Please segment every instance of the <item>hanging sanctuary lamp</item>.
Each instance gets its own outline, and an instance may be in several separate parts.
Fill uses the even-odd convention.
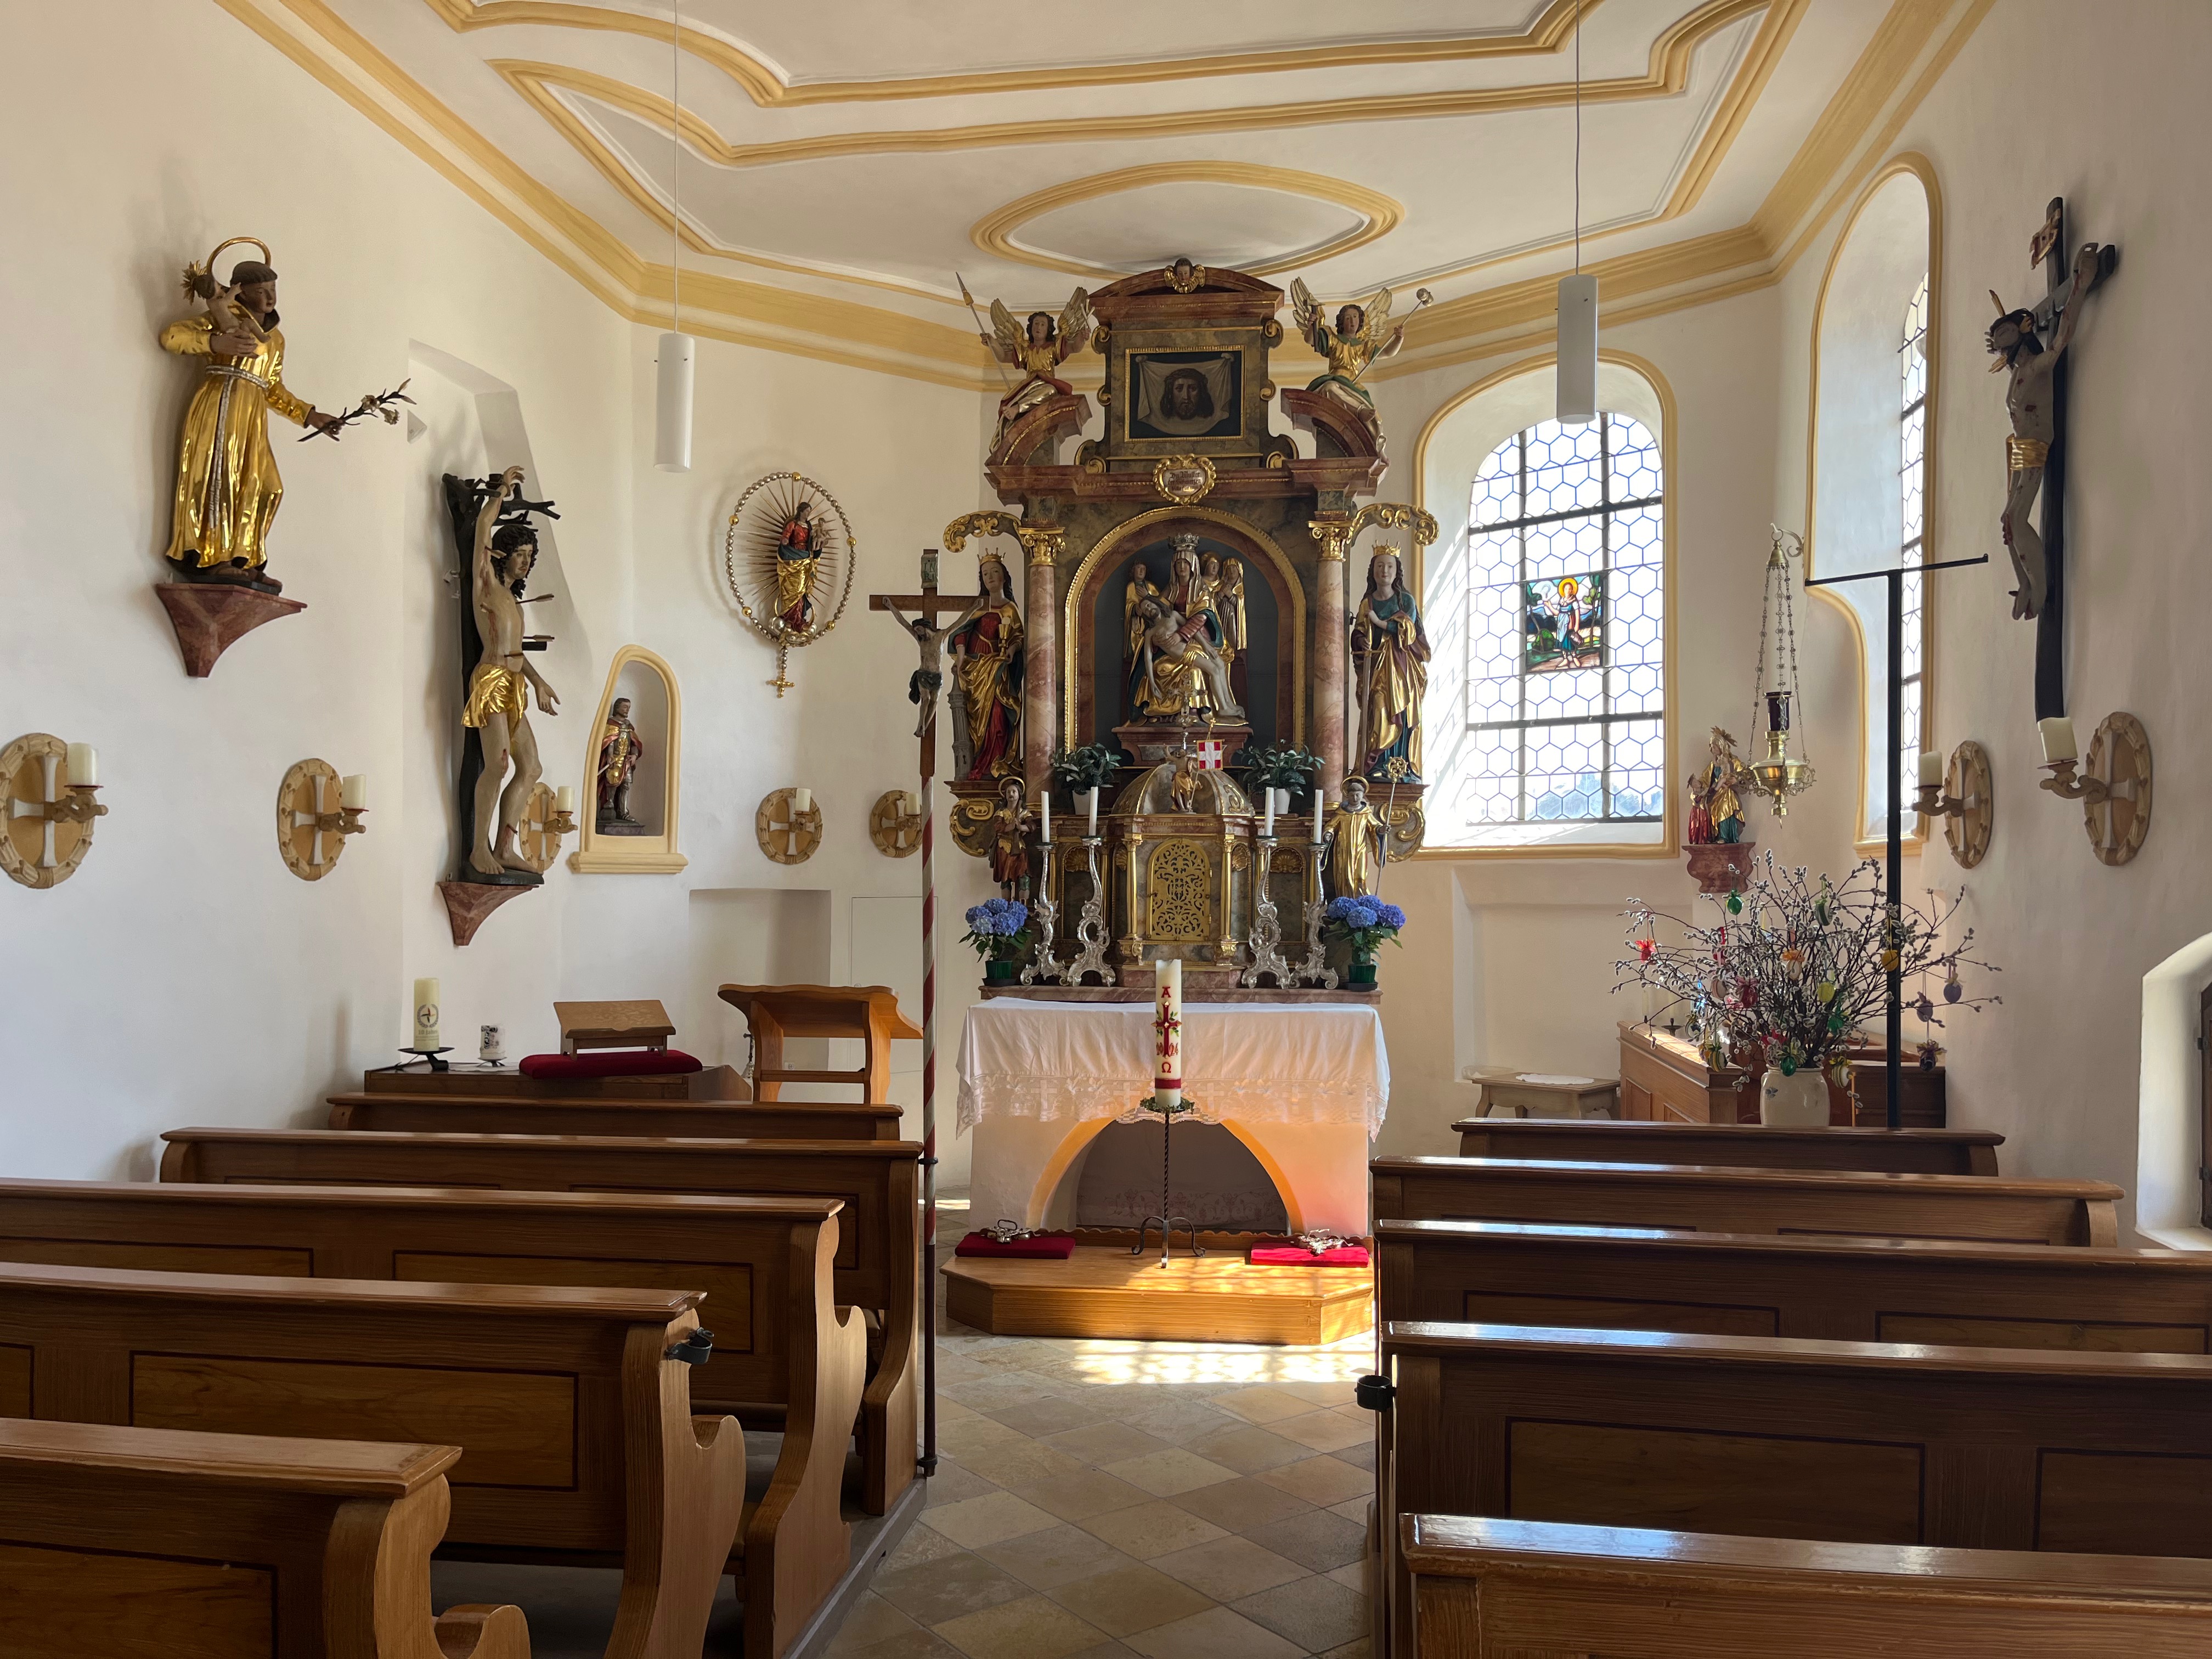
[[[680,3],[672,13],[672,167],[670,204],[672,223],[672,330],[658,337],[655,465],[663,471],[689,471],[690,465],[695,340],[680,330],[680,160],[682,149],[680,92]]]
[[[1584,425],[1596,418],[1598,347],[1598,295],[1596,275],[1580,270],[1580,167],[1582,140],[1580,0],[1577,0],[1574,27],[1575,56],[1574,272],[1559,281],[1557,302],[1556,420],[1562,425]]]
[[[1786,815],[1788,800],[1812,786],[1816,775],[1809,762],[1790,755],[1794,714],[1802,712],[1790,562],[1802,558],[1802,537],[1773,527],[1773,539],[1765,568],[1753,725],[1755,736],[1763,722],[1765,753],[1750,765],[1749,788],[1767,799],[1777,817]]]

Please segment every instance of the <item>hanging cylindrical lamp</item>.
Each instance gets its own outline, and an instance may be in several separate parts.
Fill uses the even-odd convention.
[[[1580,166],[1582,144],[1580,22],[1580,3],[1577,0],[1575,19],[1575,130],[1574,204],[1575,271],[1559,283],[1557,307],[1556,420],[1563,425],[1583,425],[1597,418],[1598,319],[1598,287],[1596,276],[1580,270]]]
[[[688,471],[690,466],[695,340],[680,330],[680,3],[672,11],[672,331],[659,336],[657,357],[656,468],[668,471]]]
[[[1755,735],[1764,726],[1765,752],[1750,765],[1750,789],[1767,799],[1777,817],[1786,815],[1788,799],[1814,785],[1816,774],[1808,761],[1791,756],[1793,711],[1801,705],[1790,561],[1802,557],[1802,538],[1772,526],[1773,539],[1765,568],[1753,727]]]

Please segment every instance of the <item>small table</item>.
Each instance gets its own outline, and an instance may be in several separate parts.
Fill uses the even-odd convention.
[[[1517,1117],[1575,1118],[1617,1116],[1619,1079],[1578,1075],[1524,1072],[1498,1067],[1469,1067],[1462,1078],[1478,1089],[1477,1118],[1510,1109]]]

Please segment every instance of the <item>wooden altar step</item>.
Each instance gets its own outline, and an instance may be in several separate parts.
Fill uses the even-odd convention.
[[[1244,1261],[1243,1243],[1227,1243],[1195,1260],[1181,1243],[1163,1270],[1156,1243],[1146,1255],[1133,1257],[1126,1244],[1081,1244],[1066,1261],[952,1258],[942,1267],[950,1317],[991,1334],[1310,1346],[1334,1342],[1372,1329],[1374,1280],[1371,1267],[1252,1267]]]

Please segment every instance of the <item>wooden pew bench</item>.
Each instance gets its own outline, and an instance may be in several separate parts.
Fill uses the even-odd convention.
[[[1392,1221],[1377,1224],[1377,1322],[1434,1321],[2112,1352],[2212,1353],[2212,1255],[2177,1251],[1747,1235],[1437,1221]]]
[[[640,1287],[706,1293],[700,1316],[714,1333],[713,1358],[692,1370],[690,1389],[695,1412],[774,1421],[784,1435],[773,1472],[748,1509],[737,1559],[751,1638],[761,1652],[781,1652],[836,1585],[849,1557],[850,1531],[839,1506],[848,1442],[857,1419],[865,1366],[865,1333],[857,1314],[835,1308],[832,1281],[839,1205],[836,1200],[501,1192],[477,1190],[0,1181],[0,1260],[173,1272],[211,1271],[346,1279]]]
[[[1576,1120],[1470,1118],[1455,1122],[1461,1157],[1599,1163],[1672,1164],[1775,1169],[1836,1170],[1899,1173],[1996,1176],[2002,1134],[1987,1131],[1838,1127],[1782,1128],[1753,1125]]]
[[[165,1182],[481,1187],[527,1191],[743,1194],[825,1197],[842,1200],[836,1278],[836,1300],[871,1312],[878,1322],[860,1413],[864,1509],[881,1515],[914,1479],[919,1421],[919,1146],[912,1142],[753,1140],[186,1128],[167,1132],[160,1178]]]
[[[2117,1244],[2119,1188],[2103,1182],[1953,1176],[1423,1157],[1376,1158],[1370,1164],[1376,1219],[1464,1219],[1648,1226],[1730,1232],[1984,1240],[2059,1245]]]
[[[0,1263],[0,1416],[223,1434],[428,1441],[463,1449],[447,1474],[453,1503],[445,1551],[501,1560],[608,1562],[623,1570],[622,1601],[607,1659],[698,1659],[716,1590],[739,1528],[745,1496],[744,1447],[733,1419],[692,1418],[689,1364],[672,1355],[698,1327],[696,1291],[392,1284]]]
[[[1844,1655],[1915,1654],[1952,1659],[2185,1659],[2212,1652],[2212,1564],[2193,1560],[1815,1542],[1444,1516],[1407,1516],[1401,1545],[1413,1577],[1416,1659],[1522,1659],[1530,1655],[1635,1654],[1638,1659],[1833,1659]]]
[[[1384,1417],[1378,1499],[1380,1515],[1449,1514],[1901,1546],[2207,1557],[2212,1547],[2212,1357],[1930,1346],[1413,1322],[1384,1326],[1380,1350],[1395,1396]],[[1382,1528],[1393,1655],[1407,1655],[1410,1594],[1391,1526]]]
[[[353,1092],[329,1096],[329,1128],[403,1132],[670,1136],[734,1139],[897,1141],[902,1136],[902,1109],[884,1103],[772,1102],[695,1102],[593,1098],[573,1099],[411,1093]]]
[[[10,1655],[163,1655],[167,1659],[526,1659],[531,1649],[525,1617],[516,1607],[459,1607],[433,1620],[429,1560],[446,1528],[450,1501],[445,1473],[461,1455],[456,1447],[219,1435],[101,1425],[7,1420],[0,1422],[0,1649]]]

